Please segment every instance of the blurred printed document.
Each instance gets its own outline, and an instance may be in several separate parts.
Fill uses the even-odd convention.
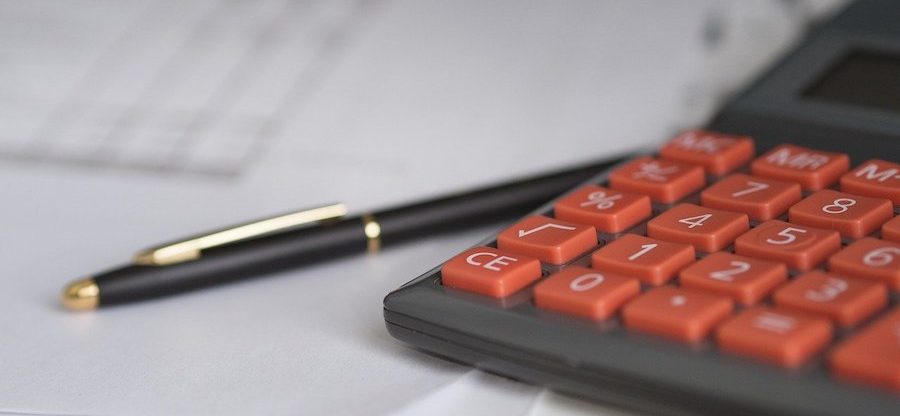
[[[87,314],[67,313],[57,306],[56,293],[69,280],[126,261],[137,248],[235,222],[330,201],[344,201],[358,211],[622,153],[657,143],[683,124],[711,47],[704,38],[715,1],[649,2],[604,1],[124,0],[93,1],[0,0],[0,216],[5,221],[0,240],[0,330],[0,414],[387,414],[434,392],[472,390],[452,382],[470,370],[411,350],[391,339],[382,326],[381,296],[481,237],[483,230],[285,273],[281,276]]]

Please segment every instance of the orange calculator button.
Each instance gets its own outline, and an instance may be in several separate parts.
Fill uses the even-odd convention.
[[[829,270],[837,274],[882,282],[895,291],[900,291],[900,244],[888,241],[867,237],[855,242],[830,257],[828,262]]]
[[[774,293],[774,302],[778,306],[803,312],[820,314],[829,318],[837,324],[845,327],[854,325],[860,322],[885,306],[887,302],[887,292],[882,284],[846,278],[819,271],[804,273]]]
[[[705,177],[703,169],[699,166],[647,157],[642,157],[633,160],[613,171],[609,176],[610,188],[621,191],[647,195],[653,200],[662,203],[671,203],[705,186]]]
[[[678,161],[702,166],[710,175],[722,175],[732,171],[748,162],[754,156],[754,144],[751,138],[744,136],[736,136],[701,130],[692,130],[683,133],[674,138],[661,148],[660,154],[663,159]]]
[[[627,276],[633,276],[645,283],[658,286],[668,281],[681,269],[695,260],[695,252],[692,246],[688,245],[661,241],[632,234],[627,234],[594,252],[591,257],[592,267],[602,272],[616,273]]]
[[[894,241],[895,242],[900,242],[900,216],[897,216],[891,220],[887,222],[882,226],[881,233],[881,237],[886,240]]]
[[[873,159],[866,162],[855,169],[843,175],[840,180],[841,188],[842,191],[860,195],[890,199],[894,205],[900,205],[900,164],[893,163],[882,160]]]
[[[831,190],[822,190],[811,195],[789,209],[789,221],[794,223],[822,228],[836,230],[846,237],[859,238],[869,234],[876,230],[893,215],[893,208],[891,202],[886,199],[865,197],[848,194]]]
[[[587,185],[560,199],[554,206],[554,216],[563,220],[592,225],[601,232],[614,233],[623,231],[635,225],[651,215],[651,204],[648,196],[620,192],[593,185]]]
[[[747,310],[722,324],[716,331],[716,341],[722,349],[728,352],[788,367],[798,367],[830,342],[833,332],[831,324],[827,319],[780,310],[773,310],[767,307],[758,306]]]
[[[626,327],[686,342],[695,342],[704,338],[717,323],[729,316],[733,308],[733,302],[727,298],[669,286],[665,286],[650,290],[625,306],[621,314]]]
[[[598,244],[596,232],[593,227],[549,218],[541,216],[530,216],[507,228],[497,236],[497,244],[500,249],[523,254],[537,258],[542,261],[554,264],[563,264],[592,248]]]
[[[582,267],[572,266],[552,275],[534,287],[534,302],[540,308],[596,320],[602,320],[611,317],[626,302],[640,293],[640,285],[637,279],[619,276]]]
[[[900,393],[900,307],[895,309],[837,346],[829,356],[829,362],[832,372],[838,377],[892,390]]]
[[[743,174],[733,174],[717,182],[701,192],[701,204],[708,207],[745,213],[754,221],[763,221],[775,218],[787,211],[790,206],[801,200],[802,193],[799,184],[792,182],[785,182],[768,179],[758,178]]]
[[[441,279],[444,286],[476,293],[497,298],[502,298],[522,289],[541,277],[541,271],[540,262],[536,259],[487,247],[474,247],[456,256],[444,264],[441,269]]]
[[[735,241],[735,250],[737,254],[785,262],[791,268],[805,271],[813,268],[822,262],[830,255],[840,249],[841,243],[839,234],[835,231],[807,227],[776,220],[771,220],[763,223],[740,236]]]
[[[749,220],[747,214],[721,211],[692,204],[683,203],[675,206],[649,221],[647,225],[648,237],[694,245],[697,250],[708,252],[718,251],[729,245],[740,235],[749,229]]]
[[[817,190],[825,188],[837,181],[839,177],[849,169],[849,157],[845,154],[819,151],[792,145],[784,144],[774,148],[751,163],[751,172],[755,176],[785,181],[798,182],[805,190]]]
[[[679,280],[682,287],[700,290],[719,295],[726,296],[743,305],[753,305],[765,298],[775,288],[787,280],[788,271],[786,266],[782,263],[751,258],[724,252],[716,252],[685,268],[679,273]]]

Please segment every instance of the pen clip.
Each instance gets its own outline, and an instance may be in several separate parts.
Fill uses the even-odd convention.
[[[242,224],[201,235],[191,237],[187,239],[141,250],[133,257],[133,263],[139,265],[164,266],[194,260],[200,257],[203,250],[284,230],[303,225],[341,217],[347,214],[347,208],[342,202],[318,207],[312,208]]]

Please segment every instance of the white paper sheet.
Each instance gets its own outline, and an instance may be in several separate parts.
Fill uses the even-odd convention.
[[[230,223],[324,202],[344,200],[358,211],[620,153],[657,142],[704,111],[689,111],[690,91],[710,54],[701,41],[711,1],[671,2],[359,1],[120,0],[116,1],[5,1],[0,7],[0,262],[0,334],[0,413],[177,415],[182,414],[386,414],[452,388],[457,396],[468,394],[468,368],[416,352],[391,339],[382,326],[381,298],[389,291],[480,238],[489,230],[477,230],[359,257],[186,295],[85,314],[64,312],[55,301],[59,289],[71,279],[126,261],[137,248]]]

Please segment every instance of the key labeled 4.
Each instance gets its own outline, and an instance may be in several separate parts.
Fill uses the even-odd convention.
[[[723,211],[707,208],[692,204],[679,204],[649,221],[647,225],[648,236],[659,239],[678,242],[692,245],[698,250],[706,252],[712,252],[720,250],[732,243],[737,237],[749,229],[749,220],[746,214]]]
[[[855,325],[875,312],[883,308],[887,302],[887,292],[884,286],[878,283],[847,278],[818,271],[804,273],[774,293],[775,304],[781,307],[809,313],[820,314],[830,319],[840,326],[850,326]]]

